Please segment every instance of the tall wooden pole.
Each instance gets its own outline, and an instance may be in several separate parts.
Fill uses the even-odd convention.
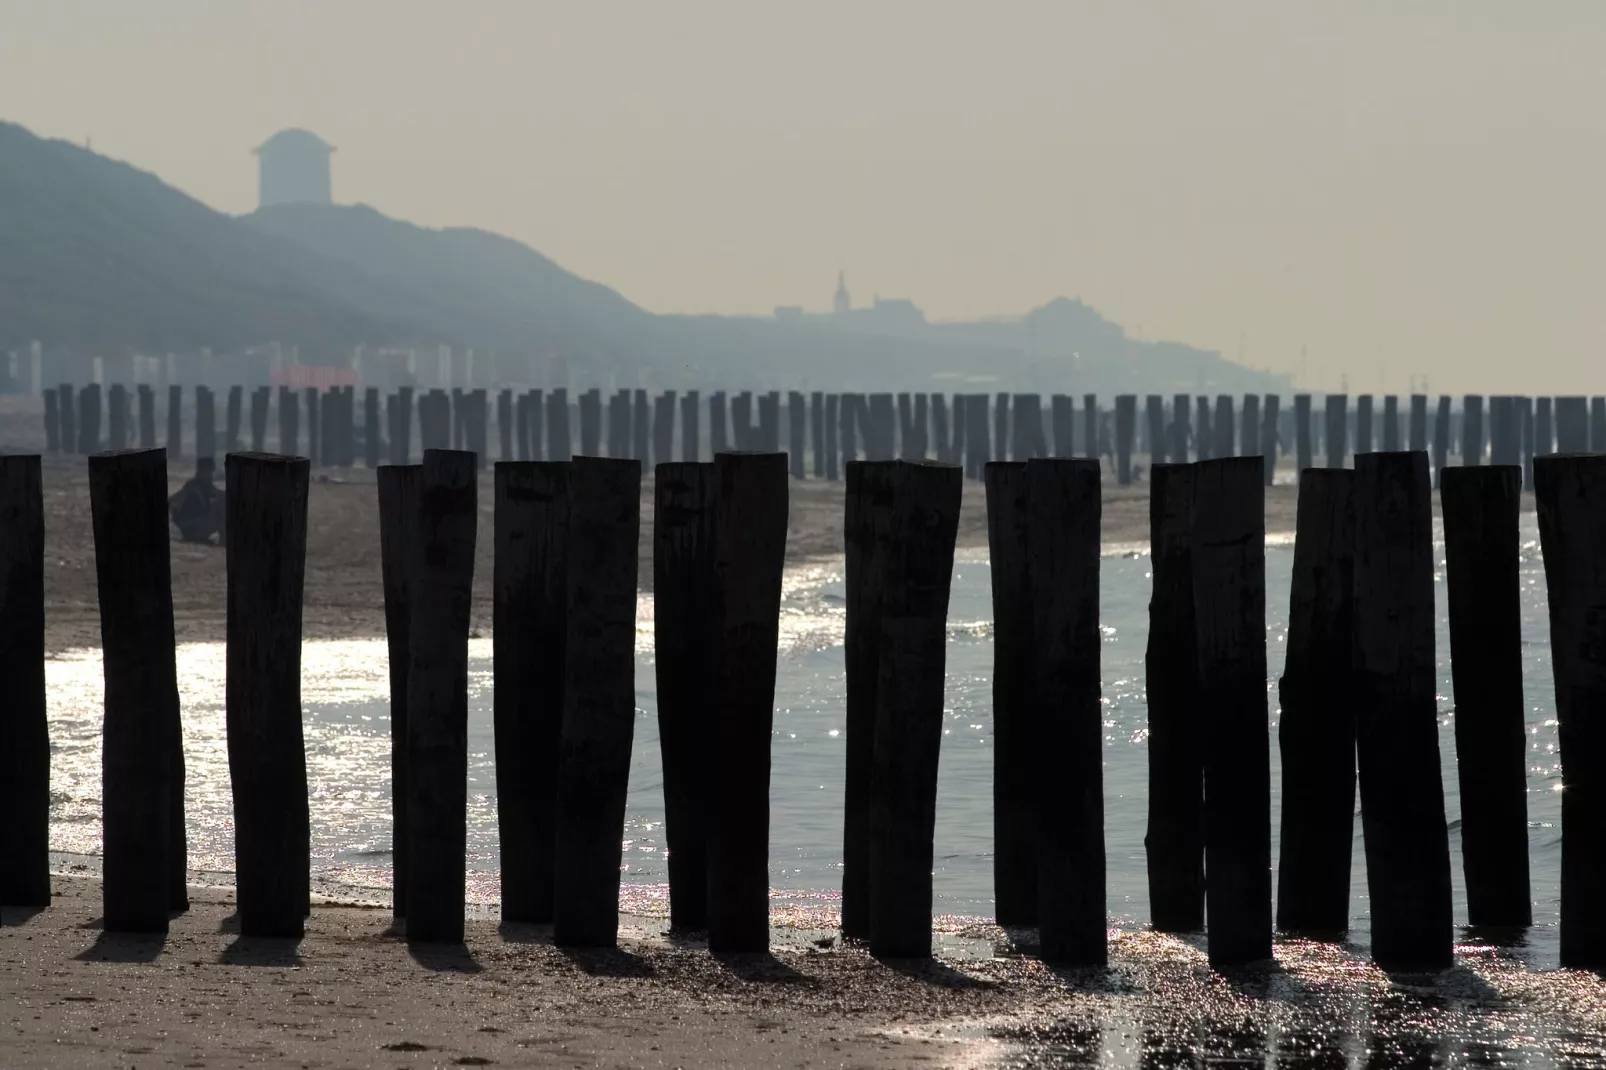
[[[408,743],[407,722],[413,577],[419,508],[419,465],[385,465],[377,471],[382,581],[386,627],[390,697],[390,745],[393,877],[393,914],[398,918],[405,918],[410,863],[408,809]]]
[[[50,749],[45,680],[44,524],[40,456],[34,455],[0,455],[0,677],[7,681],[7,697],[0,711],[0,801],[0,906],[46,906],[51,898],[48,854],[50,793]]]
[[[1028,571],[1029,514],[1027,510],[1024,462],[989,462],[984,469],[993,616],[993,750],[994,890],[996,921],[1002,926],[1028,926],[1037,923],[1038,846],[1034,815],[1034,759],[1030,729],[1030,676],[1032,645],[1031,588]]]

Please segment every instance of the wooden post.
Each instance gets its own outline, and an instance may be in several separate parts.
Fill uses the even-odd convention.
[[[1371,394],[1363,394],[1356,397],[1355,430],[1355,454],[1368,453],[1373,452],[1373,399]]]
[[[1589,449],[1594,452],[1606,452],[1606,397],[1595,396],[1590,398],[1589,419]]]
[[[650,464],[652,443],[651,430],[651,410],[647,391],[643,389],[636,389],[633,394],[632,423],[632,456],[645,467]]]
[[[595,387],[582,393],[578,400],[580,430],[580,451],[582,455],[594,457],[600,455],[602,440],[602,415],[600,391]],[[564,458],[550,455],[549,459],[562,459]]]
[[[786,456],[780,453],[730,454],[715,458],[716,499],[715,572],[719,634],[714,731],[714,762],[708,844],[708,923],[710,951],[762,952],[768,947],[770,742],[772,732],[779,614],[788,511]]]
[[[497,422],[499,453],[497,458],[502,461],[519,460],[529,460],[526,455],[516,455],[515,448],[514,397],[511,388],[502,388],[497,395]],[[523,394],[519,399],[520,433],[517,437],[517,445],[523,448],[523,454],[527,454],[527,444],[522,432],[527,415]]]
[[[524,448],[527,454],[519,459],[542,461],[547,459],[544,455],[547,435],[545,425],[547,405],[543,390],[532,390],[520,396],[527,410],[526,438],[524,444]]]
[[[667,391],[655,396],[653,403],[652,440],[652,455],[659,464],[673,461],[673,453],[676,401],[676,392]]]
[[[79,391],[78,438],[78,452],[88,455],[100,450],[101,406],[101,386],[95,382],[86,385]]]
[[[1095,394],[1083,394],[1083,458],[1097,460],[1101,457],[1099,439],[1100,409]]]
[[[1384,400],[1382,433],[1381,437],[1382,447],[1385,452],[1398,452],[1401,447],[1399,419],[1398,397],[1394,395],[1386,395]]]
[[[985,463],[991,459],[991,440],[989,428],[988,397],[983,394],[966,394],[964,398],[966,424],[964,434],[966,465],[970,478],[982,479]]]
[[[254,453],[267,452],[266,444],[267,421],[270,398],[269,388],[264,386],[253,389],[250,398],[250,451]]]
[[[298,451],[299,412],[298,407],[299,398],[296,392],[287,387],[278,387],[277,405],[278,439],[276,452],[285,455],[296,455]]]
[[[1304,471],[1315,466],[1312,438],[1312,427],[1311,396],[1307,394],[1295,395],[1296,463],[1302,479]]]
[[[225,454],[239,451],[241,447],[240,438],[243,415],[243,388],[237,384],[229,388],[226,401],[224,449]]]
[[[1074,437],[1074,415],[1075,407],[1074,398],[1065,394],[1053,394],[1051,398],[1051,429],[1053,437],[1053,449],[1052,456],[1060,458],[1070,458],[1076,455]]]
[[[495,466],[495,530],[493,593],[493,691],[501,866],[501,917],[506,921],[549,924],[553,919],[559,738],[564,705],[568,601],[569,505],[569,461],[501,463]]]
[[[709,426],[711,454],[716,455],[728,449],[729,424],[727,414],[727,394],[723,391],[716,391],[711,394],[709,401]]]
[[[1132,395],[1121,395],[1116,398],[1115,419],[1115,446],[1117,477],[1118,483],[1123,486],[1131,484],[1132,479],[1132,467],[1133,437],[1135,429],[1135,411],[1136,397]]]
[[[0,707],[0,737],[7,741],[0,753],[0,883],[0,906],[47,906],[51,899],[48,851],[50,815],[50,747],[45,685],[44,536],[41,458],[36,455],[0,455],[0,677],[6,681],[7,699]]]
[[[547,442],[546,461],[560,461],[569,460],[572,455],[572,441],[570,427],[570,409],[566,389],[561,388],[552,390],[547,400]]]
[[[1199,720],[1204,742],[1208,949],[1212,967],[1232,967],[1272,958],[1272,903],[1270,841],[1270,793],[1264,571],[1264,493],[1262,464],[1257,458],[1226,458],[1199,464],[1196,472],[1191,549],[1198,663]]]
[[[717,772],[711,760],[714,751],[719,637],[715,544],[717,484],[714,463],[661,463],[656,470],[654,534],[654,638],[659,730],[662,757],[671,930],[694,931],[706,928],[709,891],[708,850],[711,783]]]
[[[1280,429],[1280,396],[1273,394],[1265,396],[1262,410],[1261,447],[1264,464],[1264,484],[1271,487],[1274,483],[1275,474],[1281,442]]]
[[[471,438],[470,449],[475,455],[476,472],[482,470],[488,465],[490,408],[488,391],[482,387],[472,391],[469,397]]]
[[[826,433],[825,394],[820,391],[815,391],[810,394],[808,402],[809,436],[812,462],[811,469],[814,479],[828,479],[826,456],[827,451],[825,440]]]
[[[516,459],[520,461],[528,461],[532,459],[532,448],[538,440],[531,427],[531,414],[536,402],[532,392],[520,392],[513,403],[515,420],[514,439]]]
[[[1205,919],[1204,846],[1204,741],[1201,720],[1193,582],[1192,552],[1195,467],[1186,463],[1158,465],[1151,470],[1150,526],[1152,587],[1145,666],[1149,737],[1148,821],[1145,842],[1152,923],[1157,931],[1179,933],[1202,931]]]
[[[419,465],[384,465],[376,473],[380,527],[381,560],[390,689],[390,752],[393,829],[393,913],[398,918],[405,918],[410,856],[407,813],[408,751],[407,723],[413,553],[419,514]]]
[[[846,730],[842,931],[845,938],[866,939],[870,936],[870,834],[876,699],[879,682],[881,620],[885,595],[886,560],[890,547],[894,494],[891,462],[849,462],[846,467],[845,527],[845,726]]]
[[[58,392],[56,388],[48,388],[43,392],[44,402],[44,419],[47,443],[47,452],[54,454],[62,451],[61,425]]]
[[[1524,718],[1518,524],[1521,492],[1521,467],[1513,464],[1446,470],[1441,492],[1447,570],[1452,673],[1454,682],[1456,747],[1462,811],[1462,840],[1470,925],[1525,926],[1533,922],[1529,881],[1525,764],[1527,740]]]
[[[898,439],[897,458],[905,460],[920,460],[914,453],[917,436],[914,425],[914,410],[913,395],[908,392],[900,392],[896,396]]]
[[[1196,456],[1198,460],[1208,460],[1215,456],[1215,437],[1212,432],[1212,407],[1209,397],[1199,396],[1195,401],[1196,428],[1195,433]]]
[[[736,394],[730,404],[731,418],[732,444],[734,449],[740,451],[752,449],[754,436],[751,392],[743,391]]]
[[[1560,914],[1560,957],[1562,966],[1598,971],[1606,967],[1606,723],[1599,714],[1606,706],[1606,676],[1599,653],[1606,648],[1606,616],[1598,608],[1606,604],[1606,572],[1600,568],[1600,548],[1606,544],[1606,455],[1538,457],[1534,464],[1536,501],[1548,597],[1552,661],[1560,742],[1562,832]]]
[[[140,384],[138,388],[138,432],[140,448],[155,448],[156,444],[155,397],[153,388],[148,384]]]
[[[315,388],[307,388],[302,391],[306,416],[305,420],[306,430],[307,456],[312,463],[321,465],[323,461],[322,443],[321,401],[319,391]]]
[[[407,768],[408,856],[406,903],[407,936],[410,941],[459,943],[463,940],[466,885],[467,680],[470,609],[477,517],[476,455],[466,451],[427,450],[418,475],[418,502],[410,566],[409,678],[407,688]]]
[[[108,391],[107,420],[107,449],[116,450],[127,448],[127,409],[126,388],[120,384],[113,384]]]
[[[1476,395],[1466,395],[1463,399],[1461,461],[1463,465],[1481,465],[1484,449],[1483,416],[1483,397]]]
[[[237,910],[242,936],[300,937],[310,904],[310,823],[300,687],[303,581],[305,569],[309,463],[305,459],[254,453],[231,453],[226,457],[227,603],[226,709],[228,757],[233,800]]]
[[[459,451],[470,451],[468,425],[468,416],[465,391],[462,387],[452,387],[449,396],[449,401],[444,404],[442,418],[443,431],[447,437],[441,445]],[[448,396],[442,393],[443,398]]]
[[[1299,486],[1285,669],[1278,686],[1282,711],[1278,726],[1283,788],[1276,925],[1280,931],[1331,937],[1348,929],[1356,775],[1354,690],[1352,676],[1354,540],[1353,472],[1339,469],[1312,469],[1302,476]]]
[[[1448,463],[1449,446],[1451,441],[1450,427],[1451,423],[1451,397],[1442,394],[1438,400],[1435,418],[1432,464],[1436,488],[1442,476],[1442,472]]]
[[[1174,463],[1187,463],[1190,456],[1192,435],[1191,422],[1192,403],[1188,394],[1174,394],[1172,400],[1171,442],[1167,457]]]
[[[1551,398],[1547,397],[1535,398],[1534,433],[1534,457],[1549,455],[1556,452],[1553,437]]]
[[[806,436],[807,426],[805,396],[799,391],[789,391],[788,396],[788,455],[789,473],[792,479],[802,480],[806,475]]]
[[[1423,394],[1412,394],[1410,398],[1409,426],[1407,446],[1411,452],[1425,452],[1428,448],[1427,425],[1427,396]]]
[[[892,468],[893,508],[881,620],[879,675],[873,749],[870,884],[871,906],[870,949],[873,955],[892,957],[930,957],[932,938],[932,868],[939,751],[943,732],[947,611],[962,490],[962,472],[954,466],[904,462]],[[780,571],[776,567],[777,609]]]
[[[380,466],[383,455],[382,448],[385,436],[382,432],[381,405],[380,392],[378,388],[370,387],[364,390],[364,420],[363,424],[364,460],[367,467],[376,471]]]
[[[1213,443],[1212,456],[1219,458],[1235,457],[1237,444],[1233,400],[1230,395],[1220,394],[1216,400],[1213,422]]]
[[[1440,772],[1435,684],[1432,508],[1425,456],[1412,453],[1362,455],[1356,465],[1353,497],[1355,513],[1354,620],[1358,766],[1372,923],[1372,958],[1386,969],[1431,970],[1449,967],[1453,957],[1449,851]]]
[[[1253,394],[1245,394],[1242,400],[1240,427],[1240,446],[1238,456],[1262,456],[1260,401],[1260,396]]]
[[[1328,394],[1325,399],[1325,424],[1326,468],[1345,468],[1345,461],[1348,454],[1347,444],[1348,418],[1347,395],[1339,394]]]
[[[681,415],[681,461],[692,463],[700,461],[700,393],[694,390],[686,393],[680,401]]]
[[[858,453],[856,433],[856,422],[857,410],[862,400],[862,395],[844,394],[841,398],[841,404],[839,408],[841,449],[843,464],[849,464],[855,461]]]
[[[1010,394],[1000,392],[993,398],[993,435],[990,459],[1001,460],[1009,460],[1010,433]]]
[[[984,469],[993,616],[993,723],[994,877],[996,920],[1000,926],[1031,926],[1037,921],[1038,843],[1034,820],[1034,760],[1030,735],[1031,589],[1028,572],[1029,516],[1025,499],[1025,462],[989,462]]]
[[[103,913],[107,931],[167,932],[169,911],[175,904],[174,875],[183,873],[182,746],[171,595],[165,453],[157,449],[91,455],[88,463],[105,681],[103,760]]]
[[[896,421],[893,395],[889,393],[875,393],[868,396],[868,431],[865,438],[867,458],[873,460],[893,460],[897,457],[895,437]]]
[[[1027,462],[1025,477],[1028,520],[1028,577],[1032,592],[1031,724],[1039,880],[1037,902],[1041,957],[1048,962],[1078,966],[1103,966],[1107,960],[1102,762],[1103,758],[1098,581],[1101,507],[1099,465],[1095,459],[1060,460],[1038,459]]]
[[[57,389],[60,424],[61,443],[63,451],[69,453],[78,453],[77,418],[77,404],[73,387],[69,384],[61,384]]]
[[[639,532],[640,468],[638,461],[576,457],[570,467],[565,689],[558,776],[554,916],[554,941],[561,946],[615,947],[617,941],[621,846],[635,714],[634,667],[635,615]]]
[[[1147,395],[1145,402],[1146,425],[1148,441],[1148,451],[1151,471],[1155,465],[1167,463],[1167,439],[1165,422],[1164,401],[1162,395]]]
[[[841,396],[834,393],[826,395],[823,433],[825,437],[825,477],[832,482],[838,481],[841,476],[840,460],[838,450],[838,434],[841,420],[839,410]]]

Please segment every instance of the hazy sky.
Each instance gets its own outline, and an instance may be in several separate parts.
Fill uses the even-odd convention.
[[[1176,338],[1298,375],[1308,345],[1306,385],[1404,391],[1415,374],[1438,390],[1606,391],[1606,4],[1596,0],[1077,2],[673,0],[655,3],[365,0],[0,0],[0,116],[135,163],[225,212],[250,211],[258,193],[252,147],[283,126],[306,126],[335,144],[335,197],[428,225],[470,224],[510,234],[655,311],[768,313],[777,303],[826,308],[840,267],[856,300],[907,295],[938,320],[1020,312],[1058,295],[1079,296],[1145,338]]]

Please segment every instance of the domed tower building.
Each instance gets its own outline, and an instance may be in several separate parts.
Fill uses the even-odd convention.
[[[278,132],[254,150],[259,160],[259,206],[264,208],[276,205],[301,203],[332,204],[331,162],[330,157],[335,149],[310,131],[292,128]]]

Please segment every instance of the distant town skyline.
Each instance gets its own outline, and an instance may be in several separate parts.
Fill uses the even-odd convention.
[[[777,307],[815,308],[843,268],[859,292],[898,295],[938,322],[1026,312],[1060,295],[1076,295],[1145,339],[1177,339],[1326,388],[1404,392],[1413,377],[1456,392],[1596,390],[1606,322],[1597,294],[1606,275],[1606,122],[1597,105],[1606,93],[1606,7],[1578,0],[1532,6],[1473,0],[1444,9],[1250,0],[1215,6],[1026,2],[989,4],[820,1],[805,18],[725,0],[563,7],[492,1],[459,10],[405,0],[235,5],[153,0],[134,8],[106,0],[12,1],[0,50],[3,117],[127,161],[230,213],[251,212],[259,196],[252,148],[285,127],[302,127],[340,148],[334,196],[429,226],[476,226],[516,238],[653,311],[771,315]]]

